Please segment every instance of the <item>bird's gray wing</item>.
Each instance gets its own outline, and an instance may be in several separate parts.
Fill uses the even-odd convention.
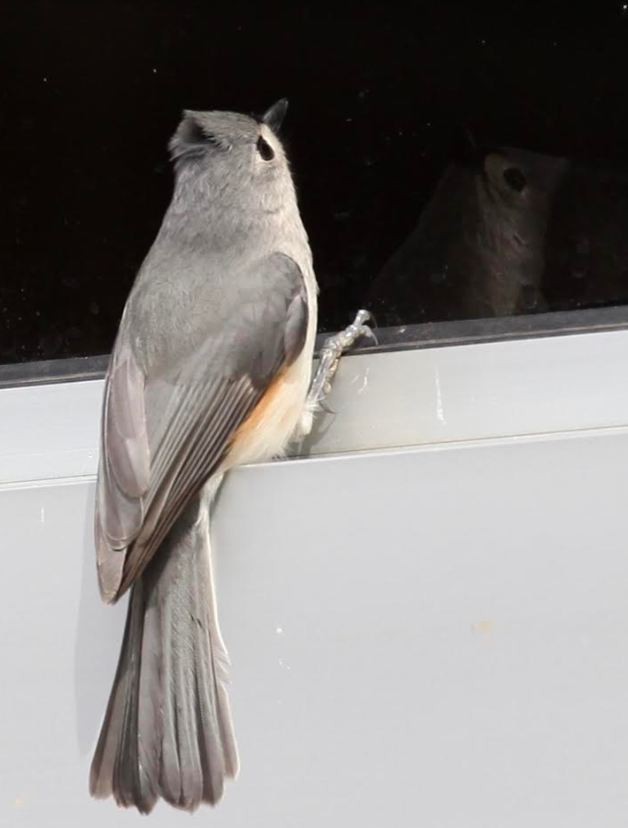
[[[169,324],[168,359],[145,360],[138,356],[132,313],[127,306],[106,379],[101,430],[101,454],[97,487],[95,527],[100,588],[105,601],[115,601],[139,576],[191,498],[196,494],[223,459],[234,435],[285,367],[292,363],[304,347],[308,317],[307,297],[303,276],[297,264],[285,254],[275,253],[239,272],[227,290],[220,291],[209,308],[201,303],[192,328]]]

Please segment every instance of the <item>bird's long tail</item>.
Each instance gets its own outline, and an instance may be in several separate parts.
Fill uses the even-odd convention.
[[[237,775],[238,761],[226,686],[228,659],[218,626],[210,556],[208,515],[198,499],[182,516],[147,569],[132,589],[120,659],[90,773],[90,792],[98,799],[113,795],[119,805],[135,807],[148,814],[160,797],[177,807],[192,811],[202,802],[214,804],[221,798],[225,778]]]

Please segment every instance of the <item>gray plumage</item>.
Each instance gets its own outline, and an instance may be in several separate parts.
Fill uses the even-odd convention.
[[[310,253],[284,151],[274,131],[286,107],[281,101],[260,120],[229,112],[186,112],[169,146],[176,166],[175,192],[157,237],[140,270],[123,313],[105,384],[95,522],[99,584],[104,601],[114,602],[132,585],[122,652],[90,775],[90,791],[97,797],[113,795],[119,804],[149,812],[159,797],[188,810],[221,797],[224,777],[236,775],[238,760],[225,685],[227,656],[220,636],[213,597],[207,511],[223,472],[235,463],[261,459],[280,451],[299,424],[308,387],[316,325],[316,287]],[[284,403],[259,423],[255,416],[280,378],[290,377]]]

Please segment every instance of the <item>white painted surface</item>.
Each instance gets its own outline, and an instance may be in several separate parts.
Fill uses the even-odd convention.
[[[342,362],[329,404],[336,414],[323,416],[305,450],[313,455],[516,435],[614,427],[628,424],[628,331],[619,331],[346,357]],[[0,392],[0,482],[39,480],[96,473],[102,381],[89,382],[7,389]]]
[[[214,530],[221,618],[233,661],[232,696],[243,770],[215,812],[203,808],[192,818],[162,806],[150,817],[150,825],[274,826],[379,828],[383,824],[432,828],[579,828],[625,826],[628,815],[628,518],[624,503],[628,479],[628,431],[599,435],[539,438],[275,464],[241,469],[232,476],[218,504]],[[82,482],[4,489],[0,494],[4,549],[0,569],[4,593],[0,608],[2,683],[0,691],[0,825],[14,828],[146,825],[140,816],[88,798],[88,766],[117,657],[125,609],[102,607],[97,595],[90,532],[93,483]]]
[[[346,359],[333,405],[340,412],[316,449],[348,453],[243,468],[232,473],[217,503],[213,533],[222,627],[233,660],[232,699],[243,770],[216,810],[204,808],[191,817],[161,805],[148,820],[153,826],[210,825],[220,828],[336,828],[393,826],[431,828],[622,828],[628,820],[628,411],[625,371],[628,334],[593,335]],[[125,607],[102,607],[97,592],[91,525],[100,382],[0,391],[2,553],[0,557],[0,827],[5,828],[99,828],[146,824],[146,818],[91,799],[87,792],[88,767],[117,660]],[[408,448],[352,454],[349,449],[397,443]]]

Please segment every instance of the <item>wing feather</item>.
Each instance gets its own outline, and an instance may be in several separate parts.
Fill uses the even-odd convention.
[[[149,359],[133,331],[142,329],[139,309],[153,302],[150,284],[142,286],[143,293],[137,300],[131,292],[106,379],[101,434],[101,455],[97,488],[96,533],[100,589],[106,601],[115,601],[139,577],[189,501],[221,463],[233,437],[281,371],[297,358],[305,341],[308,313],[303,273],[290,257],[275,253],[249,267],[233,281],[239,286],[235,293],[219,295],[205,305],[199,296],[205,314],[196,314],[194,329],[187,324],[190,314],[181,314],[180,325],[170,320],[167,335],[153,326],[147,334],[159,340],[163,355]],[[173,302],[172,315],[177,316],[177,305]],[[204,274],[205,284],[212,274]]]

